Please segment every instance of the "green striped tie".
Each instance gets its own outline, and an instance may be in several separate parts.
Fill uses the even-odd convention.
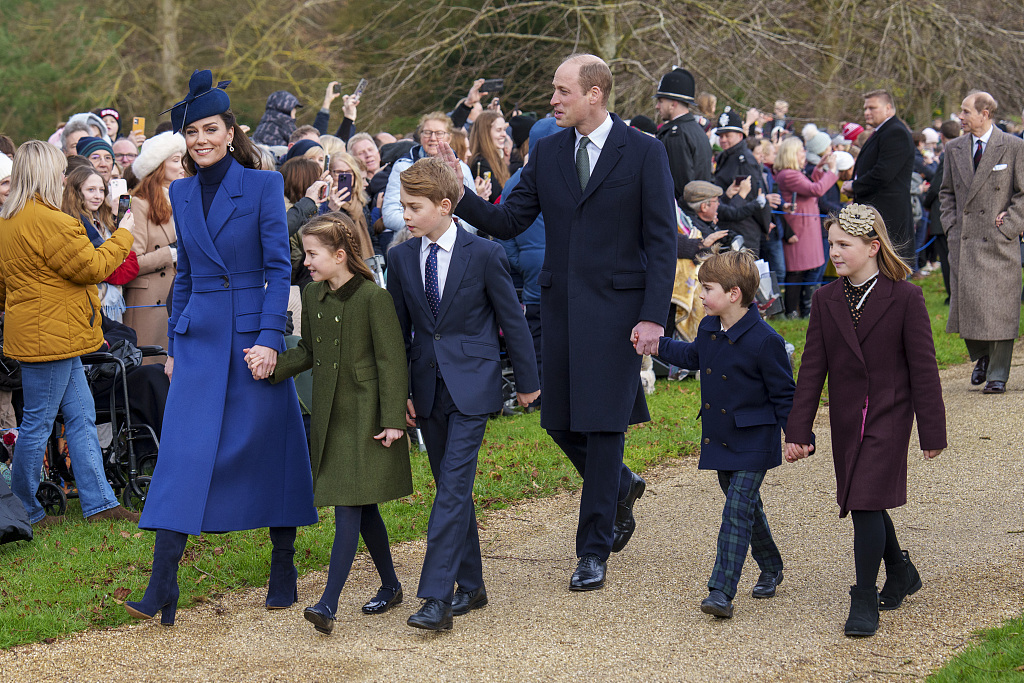
[[[589,138],[582,135],[576,156],[576,168],[580,184],[581,191],[584,191],[589,180],[590,174],[590,162],[589,153],[587,149],[589,142]]]

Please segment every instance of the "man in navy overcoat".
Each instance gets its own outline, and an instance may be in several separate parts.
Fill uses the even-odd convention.
[[[639,378],[640,354],[656,350],[668,311],[675,270],[676,225],[672,181],[665,148],[658,140],[631,129],[606,109],[613,80],[605,62],[593,55],[573,55],[555,71],[551,103],[558,125],[566,130],[540,140],[522,174],[521,181],[502,205],[494,206],[466,191],[455,212],[488,234],[507,240],[527,229],[541,211],[546,219],[545,263],[538,277],[541,293],[543,390],[542,424],[583,477],[576,551],[580,561],[570,583],[570,590],[591,590],[603,587],[608,555],[624,547],[634,529],[632,506],[646,484],[622,463],[624,435],[628,425],[650,420]],[[454,169],[455,156],[446,145],[441,153]],[[636,351],[630,341],[634,334],[639,339]]]

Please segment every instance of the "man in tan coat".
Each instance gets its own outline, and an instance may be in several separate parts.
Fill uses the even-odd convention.
[[[983,394],[1005,393],[1014,340],[1018,335],[1021,281],[1020,238],[1024,233],[1024,140],[1004,133],[992,125],[998,103],[987,92],[971,91],[963,101],[960,117],[964,135],[947,143],[940,195],[942,225],[946,228],[950,260],[950,312],[946,330],[964,338],[972,361],[977,362],[970,382],[976,385],[986,382]]]

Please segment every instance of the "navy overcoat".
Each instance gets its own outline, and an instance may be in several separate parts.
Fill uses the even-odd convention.
[[[242,350],[260,344],[283,352],[290,262],[282,177],[279,173],[249,170],[232,161],[205,218],[197,176],[172,182],[170,196],[177,234],[178,262],[169,327],[170,353],[174,358],[174,372],[166,405],[158,460],[139,527],[195,534],[275,526],[291,527],[316,523],[310,464],[296,392],[290,379],[275,385],[253,379]]]
[[[760,318],[756,305],[752,305],[740,320],[723,332],[719,316],[706,316],[700,323],[695,340],[689,343],[663,337],[659,345],[659,356],[662,360],[687,369],[700,370],[702,436],[699,468],[730,471],[740,470],[757,471],[774,468],[781,463],[782,430],[786,428],[796,387],[783,338]]]
[[[676,223],[672,178],[664,145],[660,141],[627,126],[612,113],[613,126],[585,190],[581,192],[575,164],[575,129],[569,128],[540,140],[522,172],[521,180],[504,203],[496,207],[467,190],[455,212],[482,231],[506,240],[527,230],[541,211],[544,215],[546,234],[544,263],[537,279],[541,289],[542,353],[542,427],[553,430],[624,432],[629,424],[650,420],[639,376],[641,357],[636,354],[629,335],[640,320],[666,324],[676,264]]]

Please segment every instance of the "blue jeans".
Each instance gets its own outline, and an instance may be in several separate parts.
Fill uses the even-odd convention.
[[[117,499],[105,476],[95,422],[94,401],[79,357],[69,359],[37,363],[21,362],[24,400],[24,412],[12,465],[12,490],[26,508],[31,523],[43,520],[46,513],[36,498],[47,442],[59,408],[64,417],[68,447],[83,514],[88,517],[118,505]]]

